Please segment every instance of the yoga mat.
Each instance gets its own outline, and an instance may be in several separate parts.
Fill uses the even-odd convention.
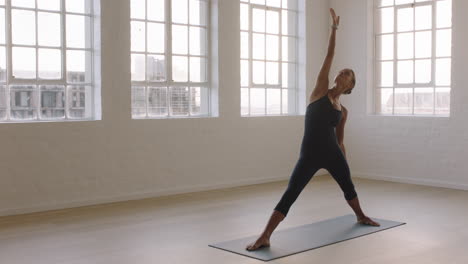
[[[357,223],[355,215],[350,214],[314,223],[286,229],[274,231],[270,239],[271,247],[264,247],[251,252],[245,249],[247,245],[255,241],[259,235],[217,243],[208,245],[212,247],[260,260],[267,261],[288,256],[328,245],[351,239],[406,224],[405,223],[369,217],[380,224],[379,227],[364,225]]]

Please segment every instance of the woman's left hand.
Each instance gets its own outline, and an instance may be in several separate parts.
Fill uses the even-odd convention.
[[[333,20],[333,25],[339,26],[340,16],[336,16],[336,14],[333,8],[330,8],[330,12]]]

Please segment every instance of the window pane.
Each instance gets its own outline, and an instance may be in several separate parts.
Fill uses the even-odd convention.
[[[246,32],[241,32],[241,58],[248,59],[249,57],[249,34]]]
[[[193,82],[205,82],[207,81],[206,70],[206,58],[192,57],[190,59],[190,81]]]
[[[184,56],[173,56],[172,65],[172,67],[173,81],[178,82],[187,82],[188,80],[188,58]]]
[[[249,86],[249,64],[247,60],[242,60],[241,63],[241,85],[242,87],[246,87]]]
[[[60,11],[61,9],[61,5],[60,0],[38,0],[37,2],[39,10],[40,9],[56,11]]]
[[[292,62],[296,60],[296,39],[292,37],[283,37],[282,40],[282,60],[285,61],[290,61]]]
[[[413,61],[399,61],[398,64],[398,75],[397,80],[399,84],[402,84],[413,83]]]
[[[149,87],[148,90],[148,115],[151,117],[161,117],[166,116],[168,115],[167,94],[167,88],[165,87]]]
[[[266,38],[266,43],[268,43],[268,45],[266,45],[266,59],[269,60],[279,60],[279,37],[277,36],[267,35]]]
[[[60,14],[42,12],[38,12],[38,39],[39,45],[45,46],[60,47],[61,45],[61,27]]]
[[[92,59],[91,52],[86,51],[74,50],[67,50],[67,81],[73,83],[91,83],[92,79],[91,72],[91,61]]]
[[[434,89],[432,88],[415,88],[414,101],[414,113],[417,114],[421,114],[432,115],[434,112]]]
[[[266,65],[266,82],[267,84],[278,85],[279,83],[278,77],[279,75],[279,63],[273,62],[267,62]]]
[[[436,88],[435,101],[435,113],[438,114],[446,114],[446,115],[450,114],[450,88],[446,87],[442,88]]]
[[[415,35],[415,53],[416,51],[415,57],[418,58],[427,58],[432,57],[432,32],[430,31],[426,31],[424,32],[416,32]]]
[[[377,3],[378,1],[378,6],[389,6],[394,4],[394,1],[392,0],[378,0]]]
[[[44,85],[40,87],[40,94],[41,110],[40,119],[65,119],[65,90],[64,86],[46,86]]]
[[[172,50],[173,54],[187,54],[188,52],[188,27],[186,26],[182,26],[174,25],[172,28]]]
[[[432,27],[432,7],[431,5],[427,5],[425,6],[421,6],[415,7],[415,23],[416,21],[415,28],[416,30],[431,29]]]
[[[35,8],[35,0],[11,0],[11,5],[14,7],[20,7]]]
[[[285,88],[293,89],[296,88],[296,64],[290,63],[283,63],[282,66],[282,87]]]
[[[251,89],[250,90],[250,99],[251,111],[251,115],[264,115],[265,113],[265,89],[261,88],[253,88]]]
[[[291,89],[282,89],[282,113],[285,114],[291,114],[295,112],[295,108],[294,110],[295,104],[295,100],[296,96],[295,94],[295,90]]]
[[[397,14],[397,26],[398,32],[409,31],[414,29],[413,20],[413,8],[401,8],[403,9],[398,9]]]
[[[136,19],[145,19],[145,1],[147,0],[130,0],[131,6],[131,18]]]
[[[189,89],[186,87],[171,87],[170,90],[170,107],[171,115],[176,116],[187,116],[189,113]]]
[[[164,53],[165,51],[165,28],[164,24],[158,23],[147,23],[148,30],[147,35],[147,39],[148,43],[147,46],[147,50],[148,52],[159,53]]]
[[[431,67],[431,60],[416,60],[415,65],[415,82],[418,83],[427,83],[431,82],[431,72],[432,74]]]
[[[395,89],[394,103],[395,107],[394,112],[396,114],[412,114],[413,102],[413,89],[409,88],[399,88]]]
[[[145,46],[145,32],[146,32],[145,28],[145,23],[143,22],[132,21],[131,24],[131,51],[135,51],[144,52],[146,47]]]
[[[282,7],[285,8],[291,9],[293,10],[297,10],[297,0],[282,0]]]
[[[451,84],[451,59],[437,59],[436,62],[436,85],[441,86],[447,86]]]
[[[165,56],[161,55],[148,55],[147,58],[147,80],[150,81],[154,81],[161,82],[166,80],[166,68]]]
[[[384,62],[380,63],[380,86],[392,87],[394,82],[393,77],[394,79],[394,73],[393,62],[389,61],[391,62]]]
[[[266,0],[266,5],[268,6],[277,7],[281,7],[281,0]]]
[[[274,114],[278,115],[281,114],[281,89],[267,89],[267,104],[266,102],[267,110],[267,114]]]
[[[406,33],[402,34],[398,34],[398,59],[406,59],[413,58],[414,55],[413,50],[413,33]]]
[[[253,37],[253,50],[252,55],[253,59],[265,59],[265,35],[263,34],[255,34],[254,32]]]
[[[190,24],[195,25],[206,25],[207,11],[207,4],[206,0],[189,0],[190,9]]]
[[[253,69],[252,75],[253,83],[256,84],[265,84],[265,63],[262,61],[253,61],[252,65]]]
[[[36,111],[37,103],[37,94],[36,87],[31,85],[27,85],[25,86],[10,86],[10,99],[11,119],[16,120],[32,120],[37,118],[37,109]]]
[[[177,8],[172,8],[172,21],[173,23],[177,23],[188,24],[188,1],[186,0],[171,0],[172,2],[172,6]]]
[[[249,28],[249,8],[247,4],[241,4],[240,9],[240,26],[241,30],[248,30]]]
[[[147,16],[148,20],[159,21],[164,21],[165,19],[165,0],[147,0],[148,10]],[[144,13],[144,8],[143,11]]]
[[[7,110],[8,112],[7,103],[7,96],[6,86],[0,86],[0,120],[4,121],[7,117]]]
[[[253,8],[252,15],[252,28],[254,32],[265,32],[265,10],[261,9]]]
[[[446,29],[448,30],[437,30],[436,49],[436,56],[439,57],[447,56],[451,56],[452,40],[452,33],[451,29]]]
[[[377,39],[377,44],[378,58],[382,60],[391,60],[393,59],[394,47],[394,36],[393,34],[391,35],[386,35],[378,36]]]
[[[0,82],[2,82],[6,81],[6,72],[7,74],[6,67],[6,58],[5,47],[1,46],[0,47]]]
[[[248,115],[249,113],[249,89],[247,88],[241,88],[241,115]]]
[[[377,113],[384,114],[392,114],[393,110],[393,97],[394,99],[393,92],[393,88],[384,88],[382,89],[377,89],[376,93]]]
[[[62,61],[61,50],[57,49],[39,49],[39,59],[38,63],[39,69],[39,78],[44,79],[51,79],[49,80],[57,79],[61,79],[62,75]]]
[[[437,4],[436,17],[436,24],[438,28],[447,27],[451,27],[452,25],[452,1],[450,0],[446,0],[442,1],[437,1],[436,6]]]
[[[400,5],[405,4],[412,3],[415,1],[413,0],[395,0],[395,5]]]
[[[287,11],[283,10],[282,13],[282,34],[285,35],[296,35],[296,27],[297,23],[296,16],[296,12],[291,11]]]
[[[279,34],[279,12],[275,11],[267,11],[266,14],[266,32],[268,33],[275,34]]]
[[[191,87],[190,104],[191,105],[190,110],[192,115],[200,116],[201,115],[208,115],[209,113],[208,109],[209,89],[205,87]]]
[[[206,55],[206,37],[207,39],[206,33],[206,29],[198,27],[190,27],[190,54],[193,55],[199,55],[203,56]]]
[[[0,8],[0,44],[5,44],[5,10],[4,8]]]
[[[34,45],[36,44],[36,31],[35,12],[31,11],[19,10],[14,9],[10,12],[12,12],[12,36],[13,44]]]
[[[145,87],[132,87],[132,95],[131,93],[132,99],[132,117],[135,118],[142,118],[146,117],[146,91]]]
[[[66,18],[67,43],[67,47],[76,48],[90,48],[90,35],[87,29],[89,29],[90,21],[89,17],[85,16],[77,15],[67,15]],[[143,26],[143,35],[144,33],[144,24]],[[144,41],[143,44],[144,46]]]
[[[12,59],[13,65],[13,78],[36,79],[36,48],[31,48],[13,47],[12,52],[13,50],[13,55]]]
[[[67,12],[80,13],[85,14],[89,14],[91,11],[91,5],[90,0],[66,0],[66,2],[65,3]],[[131,0],[133,1],[135,0]]]
[[[73,119],[86,119],[92,117],[92,88],[89,86],[70,86],[66,89],[68,89],[68,118]]]
[[[380,33],[389,33],[394,31],[394,8],[392,7],[390,8],[385,8],[381,9],[380,14]]]
[[[144,81],[146,73],[145,68],[145,55],[139,54],[132,54],[131,57],[131,76],[133,81]]]

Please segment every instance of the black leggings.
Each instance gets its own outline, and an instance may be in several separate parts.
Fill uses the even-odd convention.
[[[327,161],[319,161],[320,159],[315,155],[309,158],[301,155],[291,175],[288,186],[281,199],[276,206],[275,209],[286,216],[290,208],[304,188],[316,172],[321,168],[326,169],[332,176],[336,180],[344,194],[345,200],[351,200],[358,196],[357,194],[350,176],[350,172],[347,161],[341,151],[335,149],[334,154],[327,157]]]

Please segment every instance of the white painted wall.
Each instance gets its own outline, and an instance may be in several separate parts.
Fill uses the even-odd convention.
[[[451,114],[450,118],[424,117],[385,117],[368,115],[367,110],[372,88],[367,77],[372,75],[369,63],[372,59],[369,53],[371,46],[369,39],[372,33],[370,29],[372,22],[368,12],[372,0],[330,0],[330,4],[341,17],[341,26],[338,32],[337,56],[334,65],[334,72],[344,67],[350,67],[354,69],[357,75],[357,86],[351,95],[342,97],[342,102],[350,111],[350,117],[346,127],[345,138],[351,170],[354,175],[370,178],[455,188],[468,190],[468,164],[467,160],[468,148],[468,124],[467,120],[468,106],[466,102],[468,98],[467,80],[468,72],[468,32],[466,10],[468,10],[468,0],[453,0],[453,58],[452,77]]]
[[[234,0],[214,0],[219,12],[219,48],[219,118],[163,120],[130,120],[130,47],[129,0],[102,0],[102,121],[87,122],[18,124],[0,124],[1,145],[0,154],[0,215],[7,215],[56,209],[202,190],[288,179],[298,157],[302,137],[304,116],[240,118],[239,21],[239,2]],[[313,85],[325,54],[328,35],[328,0],[307,0],[307,73],[307,94]],[[363,151],[353,146],[353,152]]]

